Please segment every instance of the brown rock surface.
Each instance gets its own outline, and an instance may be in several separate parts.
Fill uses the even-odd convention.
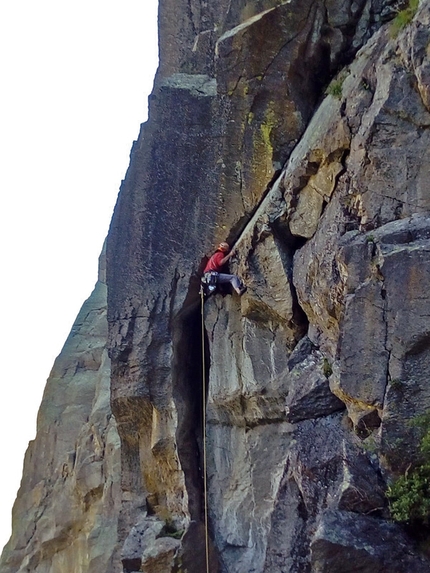
[[[108,347],[111,364],[111,404],[115,422],[92,407],[99,369],[106,366],[103,333],[96,353],[84,351],[82,374],[87,382],[81,394],[69,383],[66,397],[48,383],[37,440],[27,455],[33,476],[26,473],[15,513],[35,515],[37,537],[25,522],[17,526],[2,559],[1,573],[24,572],[30,561],[48,573],[60,571],[151,571],[200,573],[206,569],[203,482],[203,440],[206,433],[210,567],[211,573],[342,573],[346,571],[411,573],[430,570],[430,563],[400,526],[390,521],[385,491],[388,482],[408,468],[418,454],[418,435],[407,422],[430,408],[429,377],[430,198],[429,185],[429,58],[430,0],[421,0],[416,17],[393,37],[389,21],[398,7],[393,1],[241,0],[211,4],[202,1],[164,0],[160,2],[161,61],[150,106],[150,119],[134,145],[107,239]],[[227,239],[235,243],[237,254],[229,266],[247,282],[248,290],[241,298],[219,293],[205,301],[202,328],[199,294],[199,271],[214,242]],[[71,516],[59,515],[58,506],[73,498]],[[108,516],[109,526],[97,542],[99,522]],[[117,473],[119,453],[115,427],[121,439],[121,472]],[[60,559],[68,559],[76,569],[61,568]],[[69,430],[69,412],[80,423]],[[81,559],[84,549],[98,557]],[[333,82],[326,98],[323,90],[331,78]],[[203,389],[207,397],[203,429]]]

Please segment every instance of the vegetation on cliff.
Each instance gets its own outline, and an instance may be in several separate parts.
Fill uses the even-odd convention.
[[[387,491],[387,496],[389,500],[391,514],[394,520],[417,527],[430,526],[430,411],[413,419],[410,425],[419,429],[420,434],[419,443],[419,454],[418,459],[410,463],[404,474],[396,479],[389,487]],[[406,450],[402,455],[406,455]]]

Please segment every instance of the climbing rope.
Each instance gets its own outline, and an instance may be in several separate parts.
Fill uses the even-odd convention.
[[[203,388],[202,393],[202,404],[203,444],[203,475],[204,497],[204,516],[205,538],[206,573],[210,573],[209,558],[209,540],[208,527],[207,478],[207,466],[206,443],[206,378],[205,355],[205,343],[204,334],[205,330],[204,317],[204,291],[202,285],[200,290],[201,296],[201,313],[202,339],[201,343],[202,349],[202,384]]]

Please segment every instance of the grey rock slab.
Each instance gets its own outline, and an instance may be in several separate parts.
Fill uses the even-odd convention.
[[[347,292],[338,350],[339,359],[335,374],[330,380],[331,388],[347,405],[351,418],[360,433],[378,428],[383,405],[386,424],[383,430],[383,449],[392,460],[398,441],[407,439],[404,421],[412,418],[430,406],[426,383],[429,374],[427,369],[428,327],[427,315],[429,282],[428,269],[430,222],[427,216],[417,215],[413,217],[391,222],[365,234],[354,232],[345,234],[341,242],[340,261]],[[413,431],[408,442],[412,451]],[[403,394],[403,405],[398,401]]]
[[[155,517],[148,517],[144,516],[130,531],[123,545],[121,559],[125,567],[139,569],[142,559],[142,555],[146,548],[150,548],[159,534],[160,534],[165,524]]]
[[[233,573],[252,572],[256,573],[263,570],[268,536],[270,529],[271,517],[279,485],[283,472],[286,455],[291,439],[291,425],[284,422],[261,425],[248,429],[235,426],[210,424],[208,428],[208,463],[210,518],[213,527],[214,537],[224,569]]]
[[[370,280],[359,286],[354,294],[347,296],[339,343],[339,376],[332,379],[331,388],[338,396],[346,402],[349,408],[381,409],[383,402],[387,379],[389,352],[386,346],[386,338],[385,303],[383,287],[380,281]]]
[[[209,421],[232,424],[240,426],[250,426],[285,420],[284,398],[287,392],[286,376],[287,372],[286,365],[288,334],[281,325],[274,328],[242,317],[240,310],[240,302],[233,297],[226,298],[219,297],[211,300],[205,310],[206,316],[205,323],[208,335],[210,359],[212,366],[209,375],[209,389],[207,415]]]
[[[314,351],[292,369],[287,378],[287,382],[289,389],[286,399],[286,414],[287,421],[293,423],[301,420],[326,416],[334,412],[345,408],[344,403],[331,392],[329,384],[328,377],[323,371],[329,367],[328,359],[327,361],[320,352]]]
[[[272,514],[268,536],[265,565],[263,571],[279,573],[285,571],[291,572],[300,571],[312,572],[310,545],[317,527],[318,520],[328,507],[337,510],[341,508],[356,512],[357,520],[360,513],[379,512],[384,504],[384,496],[379,477],[360,447],[351,440],[350,432],[344,424],[342,415],[338,414],[297,423],[284,465],[284,472],[280,481]]]
[[[23,477],[13,509],[13,535],[3,551],[0,569],[4,573],[62,571],[65,562],[71,570],[92,573],[102,570],[119,568],[118,542],[118,519],[121,494],[120,443],[116,423],[110,408],[110,361],[107,354],[106,285],[104,281],[104,252],[100,259],[100,278],[91,296],[82,306],[64,346],[54,365],[47,383],[38,415],[37,432],[26,453]]]
[[[177,565],[176,558],[181,546],[181,541],[168,537],[163,537],[155,540],[153,544],[145,550],[142,556],[142,565],[140,570],[147,573],[165,573],[177,571]]]
[[[399,526],[392,523],[349,512],[333,511],[324,511],[311,543],[311,552],[312,572],[319,573],[384,573],[388,571],[395,573],[424,573],[429,570],[430,562],[420,556],[411,549],[411,540],[407,538],[403,531]]]

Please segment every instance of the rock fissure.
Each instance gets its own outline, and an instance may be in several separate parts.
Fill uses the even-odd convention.
[[[263,81],[269,70],[273,66],[277,59],[281,56],[282,52],[300,36],[306,26],[306,22],[309,17],[311,11],[311,7],[307,16],[302,20],[303,24],[302,23],[298,26],[298,30],[296,34],[289,38],[287,42],[280,47],[278,52],[274,55],[272,59],[256,78],[260,81]]]
[[[415,209],[423,209],[425,212],[428,211],[428,205],[419,205],[416,201],[415,203],[409,202],[405,200],[399,199],[398,197],[394,197],[386,194],[387,193],[379,193],[375,192],[375,194],[378,194],[383,197],[391,200],[396,202],[400,204],[409,206]],[[399,219],[402,218],[399,215]]]
[[[202,490],[201,459],[202,425],[203,374],[207,386],[210,359],[208,353],[206,332],[202,333],[200,309],[198,306],[196,310],[183,312],[175,320],[173,343],[173,378],[175,382],[173,389],[173,395],[178,413],[178,422],[176,434],[178,453],[187,486],[191,519],[202,520],[202,509],[201,502]],[[203,373],[202,350],[206,355],[206,362],[205,372]]]

